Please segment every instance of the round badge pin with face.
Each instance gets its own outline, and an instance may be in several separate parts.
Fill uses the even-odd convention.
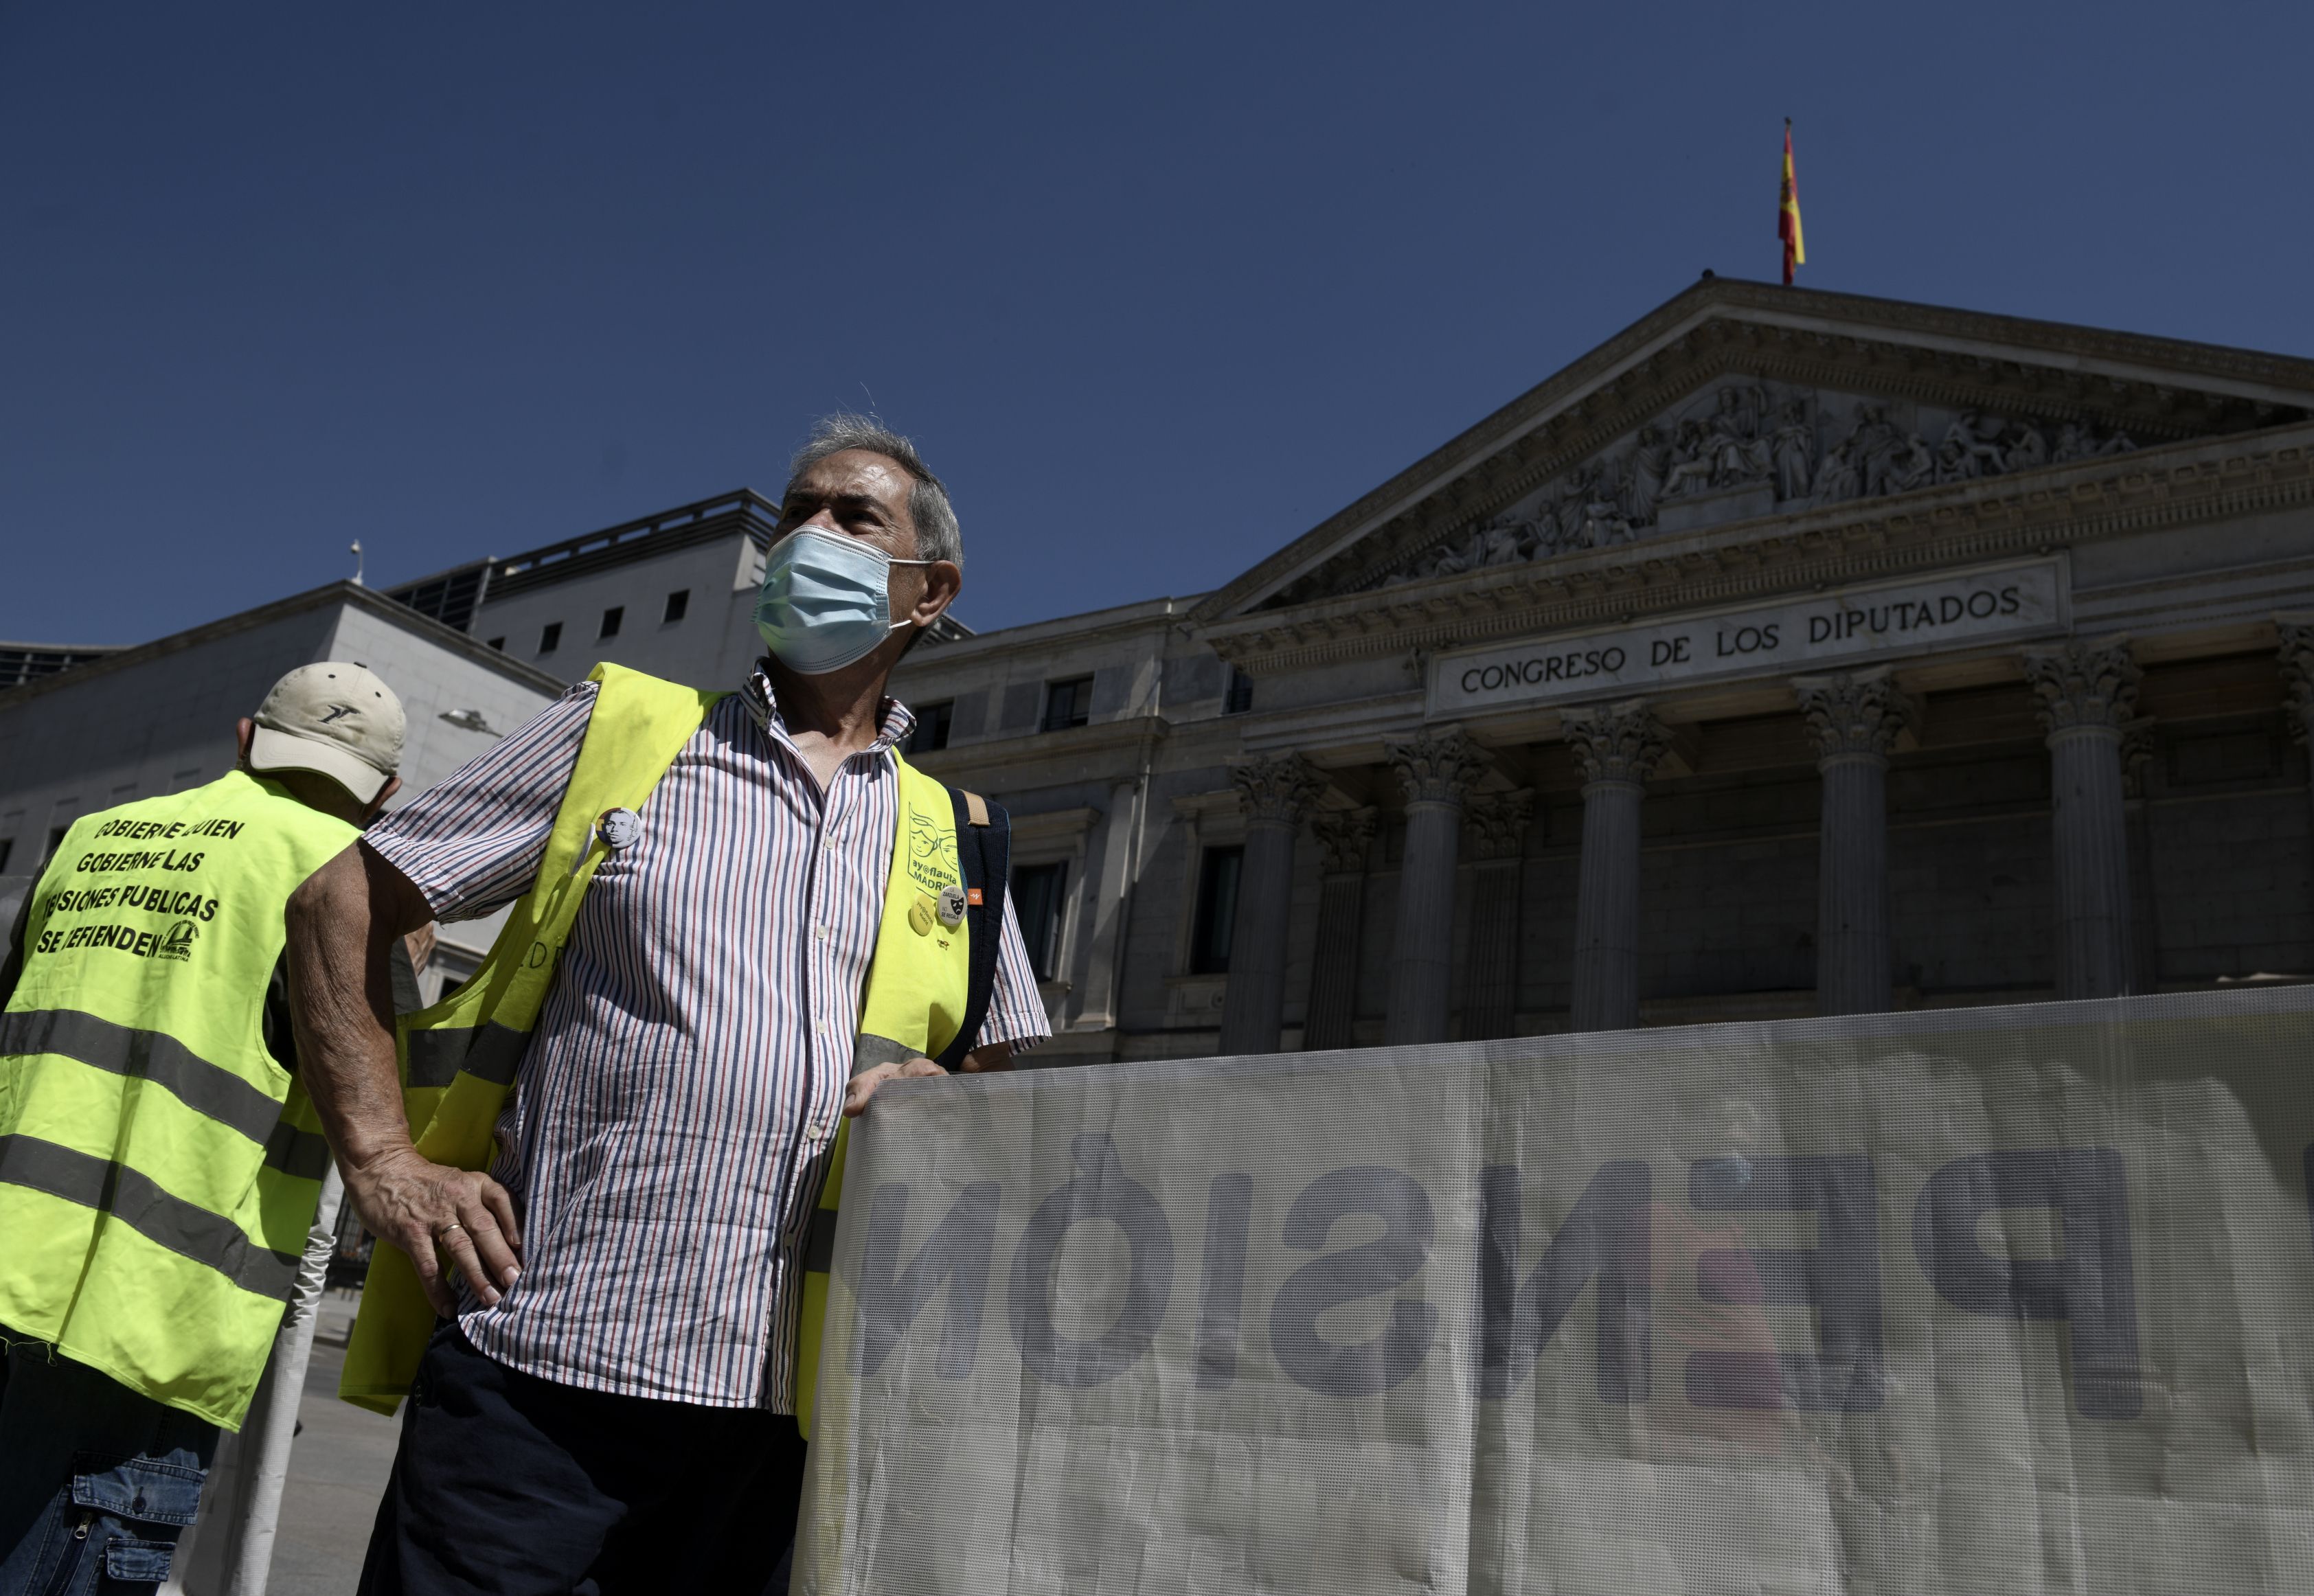
[[[641,824],[638,814],[623,807],[614,807],[605,812],[598,820],[596,829],[598,839],[613,851],[623,851],[640,840]]]
[[[942,886],[938,899],[937,913],[941,924],[952,930],[962,923],[967,907],[967,899],[964,888],[956,885]]]

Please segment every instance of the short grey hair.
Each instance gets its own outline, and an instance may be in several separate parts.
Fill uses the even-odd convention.
[[[810,467],[836,454],[857,449],[883,455],[899,465],[914,481],[907,504],[921,559],[949,561],[961,567],[963,560],[959,525],[943,482],[929,469],[910,439],[889,429],[873,417],[838,412],[823,418],[814,425],[808,440],[791,458],[785,496]]]

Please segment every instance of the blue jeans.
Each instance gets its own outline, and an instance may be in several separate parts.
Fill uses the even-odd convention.
[[[0,1362],[0,1596],[77,1596],[150,1591],[167,1576],[177,1537],[196,1517],[204,1478],[219,1439],[217,1428],[194,1415],[163,1406],[36,1341],[20,1339],[0,1327],[6,1355]]]

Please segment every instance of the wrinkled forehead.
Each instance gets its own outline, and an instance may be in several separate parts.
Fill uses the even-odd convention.
[[[789,484],[789,496],[802,495],[822,499],[869,498],[904,515],[914,481],[905,470],[888,456],[863,449],[841,451],[808,464]]]

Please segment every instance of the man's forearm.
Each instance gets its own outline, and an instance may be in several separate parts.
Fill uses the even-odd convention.
[[[358,842],[318,871],[292,895],[287,912],[287,961],[302,1078],[346,1176],[348,1194],[369,1230],[406,1252],[437,1313],[447,1315],[455,1305],[438,1253],[466,1275],[484,1304],[495,1304],[518,1276],[519,1228],[508,1192],[485,1174],[434,1165],[415,1153],[402,1103],[395,1056],[389,951],[395,939],[428,922],[432,911],[405,877]]]
[[[292,896],[287,906],[287,959],[301,1076],[334,1150],[350,1171],[411,1143],[395,1061],[389,952],[393,939],[431,918],[421,898],[398,872],[358,842],[309,878]]]

